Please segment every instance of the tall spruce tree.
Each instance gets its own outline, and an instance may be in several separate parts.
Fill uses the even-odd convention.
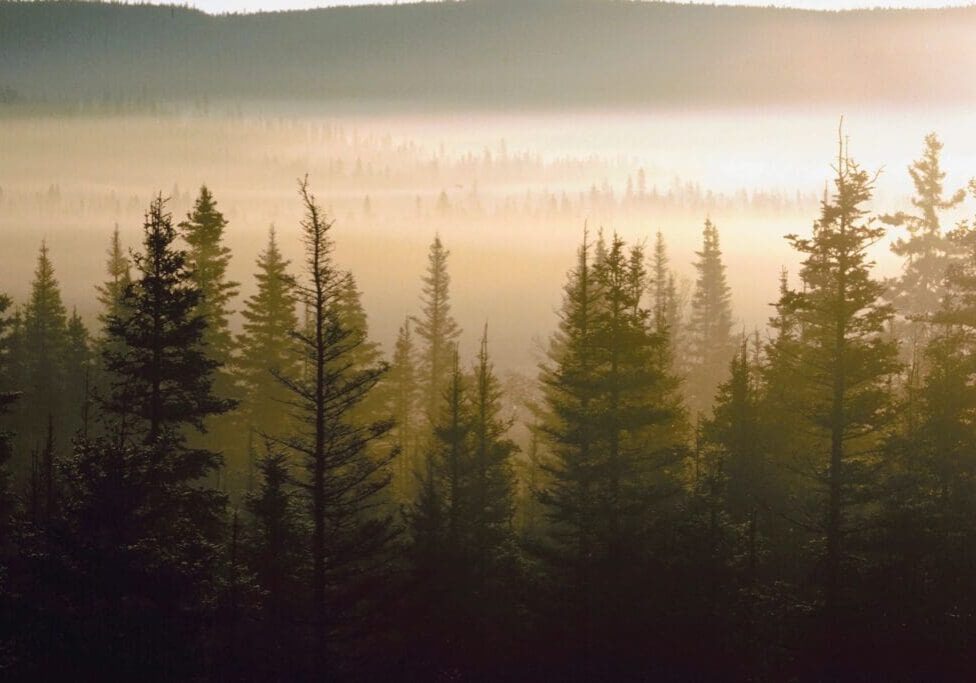
[[[715,391],[725,374],[734,351],[732,328],[731,291],[727,283],[719,242],[718,228],[709,220],[705,220],[702,249],[696,253],[698,259],[695,264],[697,277],[691,303],[691,312],[688,327],[689,357],[688,399],[692,410],[699,413],[707,412],[712,404]]]
[[[124,290],[120,313],[108,315],[104,364],[111,377],[111,388],[101,402],[112,423],[112,432],[123,441],[150,446],[180,460],[180,465],[173,468],[183,477],[194,478],[202,476],[217,466],[220,459],[212,452],[184,447],[188,428],[203,430],[207,417],[227,412],[234,403],[215,396],[213,390],[214,374],[220,363],[206,355],[203,342],[207,322],[198,312],[201,293],[194,283],[185,252],[175,247],[176,233],[162,197],[158,195],[151,203],[144,222],[144,252],[133,255],[136,277]]]
[[[308,313],[309,325],[292,333],[304,354],[309,371],[300,379],[278,375],[307,423],[304,429],[282,439],[291,449],[304,456],[311,532],[310,546],[310,622],[312,626],[312,651],[319,672],[334,673],[340,670],[338,655],[350,656],[349,648],[339,648],[337,638],[361,625],[362,612],[376,592],[363,592],[363,586],[375,579],[395,531],[391,519],[378,509],[389,480],[388,467],[394,454],[379,454],[369,445],[385,436],[392,427],[392,420],[367,422],[355,419],[355,411],[386,371],[383,365],[361,368],[354,367],[354,358],[363,338],[344,325],[341,314],[342,298],[348,278],[333,262],[332,222],[326,218],[305,180],[299,184],[305,215],[300,225],[305,246],[304,281],[296,290]]]
[[[807,429],[817,434],[816,446],[806,463],[807,472],[818,484],[813,504],[817,514],[806,523],[816,529],[823,546],[819,581],[825,626],[827,671],[839,671],[845,621],[851,613],[851,601],[858,577],[850,558],[867,511],[866,503],[879,495],[876,477],[881,443],[891,419],[891,399],[886,381],[898,369],[896,345],[885,338],[885,329],[893,314],[891,307],[881,301],[885,285],[871,277],[872,264],[866,251],[884,235],[884,229],[875,225],[863,206],[872,196],[873,178],[851,159],[841,138],[835,171],[833,195],[825,199],[811,238],[788,236],[790,243],[804,258],[800,274],[804,287],[799,291],[788,291],[778,304],[783,314],[796,317],[800,330],[796,353],[795,373],[790,379],[791,407],[805,417]]]
[[[234,366],[242,391],[241,415],[245,434],[253,449],[256,439],[266,436],[280,436],[288,433],[294,425],[290,422],[289,392],[276,377],[294,378],[300,376],[302,366],[301,353],[291,334],[298,326],[296,284],[288,271],[290,262],[283,257],[278,246],[275,230],[270,228],[266,248],[258,258],[255,276],[258,291],[246,300],[242,313],[243,331],[236,341],[240,352]]]
[[[289,468],[287,456],[268,445],[267,452],[258,464],[259,482],[256,490],[246,496],[244,505],[251,518],[245,529],[244,555],[247,566],[251,569],[262,592],[260,603],[260,626],[257,640],[263,655],[254,659],[265,677],[284,676],[301,670],[294,661],[296,655],[301,655],[300,645],[302,637],[293,617],[300,613],[299,604],[306,594],[302,589],[302,580],[305,570],[305,536],[297,491]]]
[[[9,466],[13,453],[13,436],[7,428],[7,417],[19,395],[14,386],[11,364],[11,348],[13,321],[10,315],[12,300],[5,294],[0,294],[0,540],[0,569],[0,577],[5,574],[6,560],[10,549],[8,545],[8,527],[14,510],[15,500],[11,486]],[[4,579],[0,578],[0,600],[7,593]]]
[[[384,379],[384,389],[387,397],[389,411],[396,422],[391,436],[400,449],[400,455],[396,462],[392,485],[394,498],[402,504],[413,501],[417,494],[417,483],[423,470],[422,464],[419,460],[419,406],[418,375],[415,359],[415,350],[409,317],[399,329],[388,374]]]
[[[552,452],[545,468],[548,480],[538,494],[547,508],[551,529],[546,555],[557,560],[552,566],[558,583],[578,596],[572,616],[578,620],[584,657],[591,666],[630,639],[636,631],[649,626],[650,613],[625,609],[624,603],[649,598],[649,592],[640,587],[654,549],[671,536],[665,502],[680,490],[678,476],[683,456],[680,406],[675,399],[676,382],[667,370],[666,334],[657,333],[651,314],[639,304],[647,285],[640,248],[635,246],[628,257],[623,241],[615,235],[602,258],[590,265],[588,245],[585,241],[566,291],[560,326],[550,346],[549,361],[542,373],[544,405],[542,428]],[[617,665],[640,654],[628,647]]]
[[[109,249],[107,253],[106,271],[109,278],[97,287],[97,296],[101,309],[99,316],[99,321],[102,326],[106,325],[109,317],[113,315],[119,315],[119,310],[125,290],[131,281],[131,261],[122,246],[118,224],[113,231]]]
[[[234,340],[229,328],[230,304],[238,292],[239,283],[227,280],[227,270],[231,257],[230,249],[225,246],[223,242],[227,221],[219,210],[210,190],[204,184],[201,188],[192,210],[178,227],[187,245],[186,262],[193,283],[201,295],[193,313],[207,321],[203,341],[207,355],[219,364],[218,368],[228,368],[234,351]],[[219,372],[215,381],[215,391],[222,397],[229,398],[230,380]]]
[[[215,363],[212,382],[214,395],[222,400],[238,401],[240,397],[232,371],[235,352],[234,339],[229,323],[231,301],[237,296],[239,283],[228,280],[227,271],[231,257],[230,249],[224,245],[224,234],[227,222],[209,189],[203,184],[192,209],[178,227],[187,246],[186,263],[192,282],[200,294],[193,313],[204,320],[205,326],[201,341],[204,354]],[[245,468],[250,455],[240,433],[232,416],[222,417],[218,414],[206,419],[206,434],[195,437],[194,441],[211,450],[226,451],[231,459],[230,466],[231,473]]]
[[[420,352],[422,399],[424,409],[431,420],[437,413],[437,405],[450,373],[452,348],[456,344],[461,331],[451,313],[449,288],[451,279],[447,269],[447,262],[450,252],[445,249],[438,234],[430,246],[427,271],[423,279],[422,302],[422,313],[414,319],[416,333],[423,345]]]
[[[941,167],[941,154],[943,146],[934,132],[925,137],[923,155],[907,168],[916,192],[910,201],[917,211],[913,213],[900,212],[882,217],[884,223],[905,228],[909,236],[893,241],[891,248],[895,254],[905,259],[902,275],[890,284],[889,297],[899,314],[910,319],[927,315],[938,309],[944,292],[943,283],[947,268],[952,259],[954,250],[952,242],[942,228],[940,214],[959,205],[965,197],[965,191],[960,189],[946,197],[944,185],[945,174]]]
[[[18,402],[18,418],[15,426],[22,449],[27,452],[40,450],[48,439],[50,425],[55,425],[55,440],[61,444],[67,444],[72,436],[67,427],[66,413],[68,409],[63,392],[65,377],[64,355],[67,341],[67,311],[62,301],[60,289],[46,243],[42,243],[38,256],[29,298],[23,310],[22,336],[17,345],[20,382],[24,392],[22,400]]]

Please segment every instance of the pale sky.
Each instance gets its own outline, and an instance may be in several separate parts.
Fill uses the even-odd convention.
[[[809,9],[837,10],[875,7],[924,8],[970,4],[974,0],[772,0],[685,0],[702,4],[785,6]],[[293,9],[300,9],[339,5],[392,4],[398,0],[189,0],[186,4],[213,13],[267,11]]]

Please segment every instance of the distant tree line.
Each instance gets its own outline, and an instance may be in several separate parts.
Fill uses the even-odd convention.
[[[966,680],[976,672],[976,336],[976,226],[967,221],[946,229],[941,218],[976,188],[946,189],[937,136],[927,136],[922,157],[908,168],[916,193],[905,212],[875,217],[868,209],[876,179],[838,143],[832,185],[808,234],[787,236],[802,261],[794,286],[785,271],[767,329],[743,331],[735,323],[717,227],[706,219],[686,316],[661,234],[648,250],[613,233],[584,231],[534,387],[526,396],[506,395],[490,355],[495,328],[486,326],[474,354],[463,355],[452,307],[448,248],[434,237],[415,315],[406,315],[389,358],[373,343],[355,277],[336,264],[332,222],[303,178],[298,188],[305,216],[287,239],[302,239],[302,261],[286,261],[273,228],[255,266],[255,293],[239,304],[223,239],[229,225],[207,186],[178,224],[158,194],[146,210],[141,247],[127,253],[116,229],[109,243],[106,279],[95,289],[101,312],[94,330],[64,306],[48,246],[42,243],[28,299],[17,304],[0,295],[0,668],[7,680],[630,680]],[[890,226],[906,228],[892,250],[906,260],[900,277],[880,281],[868,253]]]

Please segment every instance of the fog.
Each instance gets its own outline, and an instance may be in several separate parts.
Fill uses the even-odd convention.
[[[104,254],[113,225],[118,225],[128,247],[137,247],[145,208],[153,193],[163,192],[178,218],[189,209],[201,183],[209,185],[230,223],[226,237],[233,254],[231,276],[242,284],[242,298],[251,293],[253,264],[271,224],[277,227],[284,252],[292,259],[299,258],[297,180],[306,173],[335,221],[339,261],[358,276],[374,337],[388,349],[401,321],[416,310],[428,243],[438,233],[451,251],[454,304],[468,350],[485,321],[496,328],[497,361],[507,369],[532,373],[539,343],[553,328],[562,280],[584,228],[615,230],[629,240],[651,240],[659,229],[667,240],[674,269],[688,282],[705,217],[719,225],[738,325],[747,331],[766,323],[781,266],[795,270],[797,259],[781,236],[809,229],[831,169],[840,112],[779,109],[509,114],[482,112],[432,116],[310,111],[311,107],[256,104],[154,115],[53,115],[4,117],[0,126],[0,249],[5,255],[4,283],[17,300],[25,295],[38,245],[46,239],[68,302],[90,321],[94,315],[93,285],[104,278]],[[867,169],[882,169],[874,205],[879,212],[905,207],[911,186],[906,169],[928,131],[937,131],[944,140],[948,187],[962,186],[976,159],[976,144],[963,109],[849,111],[844,124],[854,152]],[[894,233],[876,251],[882,273],[892,274],[898,267],[886,250]],[[641,169],[646,181],[643,199],[638,185]]]

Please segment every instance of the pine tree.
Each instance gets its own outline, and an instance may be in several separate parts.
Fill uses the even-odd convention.
[[[256,276],[257,290],[245,303],[243,311],[243,331],[236,341],[240,352],[234,366],[242,391],[241,415],[243,423],[242,428],[252,442],[255,436],[281,436],[289,432],[292,426],[288,401],[291,394],[276,377],[296,378],[300,376],[302,362],[299,348],[293,341],[292,334],[299,324],[296,310],[297,300],[294,281],[288,270],[290,263],[282,255],[278,247],[275,231],[273,227],[269,232],[267,247],[258,258]]]
[[[817,434],[816,448],[806,464],[808,473],[819,485],[816,500],[819,518],[808,521],[823,537],[822,602],[826,626],[828,667],[838,667],[837,655],[842,641],[842,617],[848,611],[852,587],[857,584],[855,569],[848,560],[856,539],[855,532],[866,513],[864,502],[878,495],[878,482],[872,478],[880,457],[880,445],[891,416],[887,379],[898,369],[896,347],[883,336],[893,313],[891,307],[880,302],[885,285],[872,278],[867,249],[884,235],[884,230],[865,217],[864,203],[872,197],[873,178],[850,158],[842,141],[835,169],[834,193],[824,201],[811,238],[787,237],[791,243],[805,258],[800,274],[805,289],[787,292],[779,304],[784,314],[795,316],[800,328],[795,375],[789,385],[792,396],[791,407],[802,414],[810,430]]]
[[[450,254],[444,247],[439,236],[436,236],[429,250],[427,273],[423,279],[422,315],[414,319],[416,333],[423,343],[421,351],[421,385],[423,393],[423,406],[429,419],[433,419],[437,412],[437,405],[450,373],[452,349],[460,335],[460,329],[451,314],[449,289],[450,279],[447,268],[447,260]]]
[[[375,578],[385,551],[395,532],[390,519],[377,510],[389,480],[387,469],[392,456],[379,455],[369,446],[387,435],[393,424],[388,420],[363,423],[352,414],[385,373],[384,365],[356,369],[352,363],[362,338],[342,324],[340,306],[347,275],[336,268],[333,259],[332,222],[324,216],[305,180],[300,183],[300,193],[306,212],[301,224],[305,248],[305,275],[307,279],[297,290],[308,311],[310,325],[292,334],[303,350],[309,371],[304,378],[290,378],[278,374],[308,424],[304,431],[282,439],[291,449],[304,456],[311,528],[310,556],[312,648],[320,672],[336,672],[338,650],[333,637],[354,627],[369,594],[360,592],[363,584]]]
[[[727,369],[728,363],[734,352],[732,328],[731,293],[725,277],[725,268],[720,250],[718,229],[710,220],[706,220],[703,232],[703,243],[701,251],[696,252],[698,259],[695,266],[698,275],[691,303],[691,315],[688,328],[688,340],[690,349],[688,390],[689,402],[693,410],[700,413],[708,411],[714,398],[714,394]]]

